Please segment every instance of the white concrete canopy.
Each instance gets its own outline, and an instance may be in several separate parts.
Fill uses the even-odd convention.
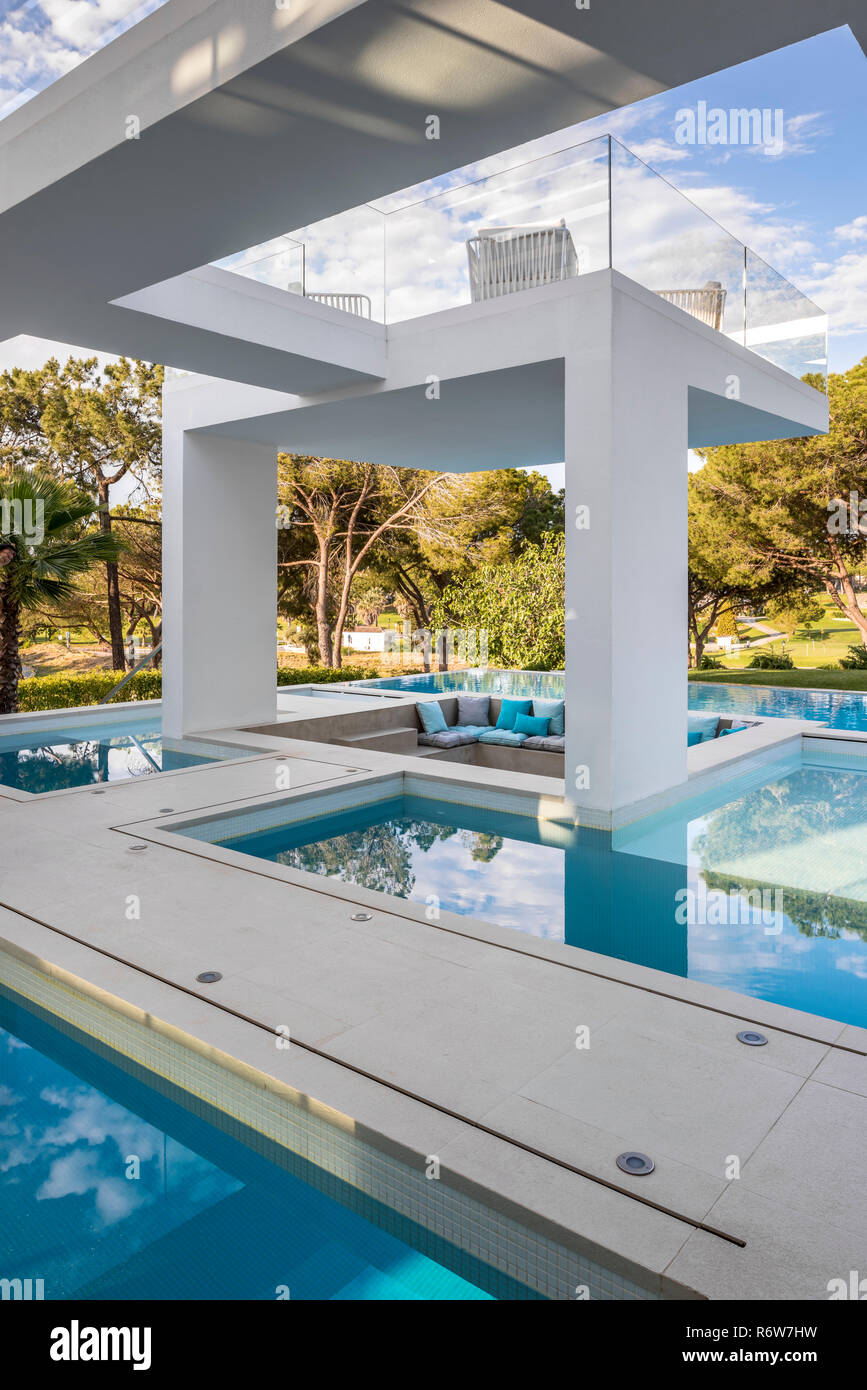
[[[845,23],[864,37],[862,0],[767,0],[759,9],[748,0],[669,0],[664,22],[643,0],[579,9],[560,0],[294,0],[291,6],[238,7],[237,0],[172,0],[0,123],[0,339],[26,333],[280,389],[311,390],[311,371],[292,351],[245,336],[227,312],[217,325],[151,309],[129,297],[182,276],[215,259],[579,121]],[[425,138],[430,113],[440,118],[439,140]]]
[[[273,669],[262,662],[262,632],[247,625],[245,614],[274,613],[275,573],[260,558],[273,553],[275,495],[258,486],[247,496],[251,469],[261,480],[278,450],[449,472],[566,462],[567,795],[576,812],[605,825],[623,808],[682,783],[686,775],[684,648],[686,625],[686,456],[688,446],[817,433],[828,427],[825,396],[614,271],[603,272],[410,321],[388,330],[382,380],[307,398],[213,383],[179,383],[165,397],[167,508],[205,488],[211,449],[222,501],[232,515],[245,508],[238,541],[257,562],[233,574],[231,646],[236,660],[231,685],[221,693],[218,648],[204,639],[209,573],[217,586],[225,575],[219,515],[207,500],[207,524],[184,531],[184,571],[195,575],[201,610],[177,581],[166,586],[165,630],[174,633],[164,672],[171,734],[254,722],[275,714]],[[589,525],[575,523],[578,508],[589,508]],[[183,479],[194,440],[191,482]],[[642,672],[639,719],[636,672]]]
[[[165,395],[166,721],[171,733],[273,717],[274,454],[282,449],[457,471],[566,461],[569,514],[586,503],[594,520],[585,534],[567,525],[568,761],[591,766],[591,788],[569,788],[576,805],[601,816],[680,780],[684,763],[682,670],[686,557],[684,456],[687,446],[816,432],[827,428],[827,402],[808,386],[610,269],[384,327],[215,268],[207,263],[578,121],[846,22],[863,35],[861,0],[772,0],[757,9],[751,0],[669,0],[664,22],[643,0],[581,8],[554,0],[295,0],[291,6],[238,7],[236,0],[173,0],[0,124],[0,337],[24,332],[160,361],[218,379],[171,388]],[[633,679],[652,655],[651,740],[630,719]],[[235,666],[225,675],[219,622],[230,624]]]

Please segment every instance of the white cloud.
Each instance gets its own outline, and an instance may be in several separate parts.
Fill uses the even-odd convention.
[[[59,0],[40,0],[40,4],[21,4],[8,11],[0,24],[0,117],[6,115],[161,5],[165,0]]]
[[[850,223],[839,226],[834,229],[834,235],[838,240],[858,241],[867,240],[867,216],[862,215],[856,218]]]

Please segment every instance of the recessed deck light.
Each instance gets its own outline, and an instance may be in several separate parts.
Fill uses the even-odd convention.
[[[92,791],[92,794],[96,795],[100,795],[105,794],[106,789],[103,788],[99,788]]]
[[[130,846],[130,852],[143,852],[147,850],[148,846],[142,843],[135,843]]]
[[[215,971],[205,971],[196,976],[197,982],[210,984],[217,982],[222,979],[222,973]]]
[[[172,813],[175,809],[172,807],[164,807],[159,809],[159,814],[165,814]]]
[[[372,920],[372,914],[367,912],[361,911],[351,914],[351,920],[356,921],[367,921]]]
[[[751,1030],[745,1030],[737,1033],[737,1038],[741,1043],[751,1046],[762,1046],[767,1044],[768,1040],[766,1036],[759,1032]]]
[[[616,1159],[617,1165],[621,1170],[633,1176],[647,1175],[653,1172],[655,1167],[654,1161],[645,1154],[635,1151],[627,1151],[618,1155]]]

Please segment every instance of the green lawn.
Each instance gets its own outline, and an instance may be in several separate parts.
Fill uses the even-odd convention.
[[[689,673],[689,681],[717,683],[722,682],[737,684],[757,684],[769,686],[805,687],[848,691],[867,691],[867,670],[821,670],[806,668],[790,670],[715,670]]]
[[[849,645],[860,645],[860,635],[854,624],[841,616],[828,596],[817,596],[824,610],[824,618],[810,627],[799,626],[785,638],[730,656],[721,657],[730,671],[743,671],[757,652],[787,653],[792,658],[797,669],[839,664],[841,658],[847,655]],[[753,626],[738,624],[741,638],[750,640],[765,635]],[[770,626],[775,625],[771,618],[762,618]],[[841,688],[861,688],[848,686],[835,682]],[[816,686],[826,682],[815,681]]]

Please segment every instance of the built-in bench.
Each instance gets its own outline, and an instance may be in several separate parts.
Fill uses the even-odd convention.
[[[692,747],[718,738],[725,734],[732,734],[758,725],[761,721],[753,719],[744,719],[740,717],[722,716],[701,711],[690,711],[688,715],[688,746]]]
[[[460,696],[456,694],[441,696],[423,703],[440,705],[447,728],[443,733],[426,733],[417,703],[416,708],[418,739],[417,755],[440,760],[515,772],[521,772],[559,778],[564,778],[565,738],[559,734],[528,735],[521,741],[516,738],[508,743],[488,740],[484,734],[497,738],[504,732],[496,730],[504,699],[514,697],[484,696]],[[462,708],[466,720],[468,710],[472,711],[475,701],[478,720],[471,723],[459,721]],[[548,700],[531,702],[531,715],[537,703],[541,710],[555,702]]]

